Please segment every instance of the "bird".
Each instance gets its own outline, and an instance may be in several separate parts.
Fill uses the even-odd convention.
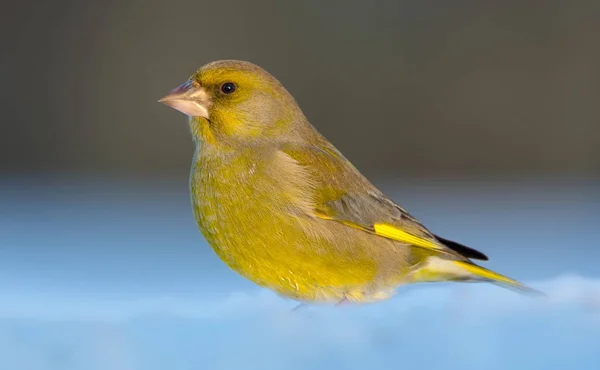
[[[189,127],[195,146],[189,180],[193,214],[203,236],[222,261],[233,270],[256,284],[302,304],[371,303],[390,299],[402,285],[431,282],[489,282],[524,293],[537,295],[541,292],[477,264],[473,260],[489,260],[482,252],[435,234],[377,188],[332,144],[311,124],[291,94],[272,74],[250,62],[235,60],[221,60],[205,64],[179,86],[158,101],[189,116]]]

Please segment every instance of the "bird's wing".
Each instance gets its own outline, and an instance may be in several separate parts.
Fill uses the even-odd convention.
[[[475,250],[452,241],[438,237],[433,234],[406,211],[396,204],[373,186],[363,175],[332,146],[327,143],[317,145],[305,145],[297,144],[284,146],[281,150],[305,168],[309,174],[315,197],[314,215],[319,218],[336,222],[409,245],[434,251],[438,253],[477,259],[488,259],[485,255]]]

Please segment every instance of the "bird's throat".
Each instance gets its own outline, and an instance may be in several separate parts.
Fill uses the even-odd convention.
[[[190,117],[190,128],[193,138],[197,141],[211,145],[215,145],[217,141],[215,135],[211,127],[211,124],[209,120],[203,117]]]

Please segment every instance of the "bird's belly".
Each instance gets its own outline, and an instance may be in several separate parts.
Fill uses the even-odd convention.
[[[196,202],[195,213],[201,231],[217,255],[232,269],[261,286],[271,289],[284,296],[303,301],[337,302],[346,299],[357,301],[371,301],[381,299],[401,281],[402,269],[394,267],[394,276],[381,280],[381,261],[373,254],[371,241],[359,233],[354,239],[349,235],[356,232],[344,227],[336,231],[337,224],[328,221],[326,230],[319,223],[324,221],[271,211],[262,207],[249,199],[243,203],[236,203],[235,207],[224,209],[227,205],[222,203],[218,206],[207,204],[205,199],[201,202]],[[338,237],[336,233],[346,234],[345,238]],[[387,273],[393,269],[384,269]]]

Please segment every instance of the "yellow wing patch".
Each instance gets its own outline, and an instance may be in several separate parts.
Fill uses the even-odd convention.
[[[370,227],[365,227],[365,226],[343,220],[338,220],[318,210],[314,213],[319,218],[327,220],[334,220],[340,222],[345,225],[381,236],[386,238],[395,240],[403,243],[408,244],[426,249],[433,250],[437,252],[448,253],[448,250],[444,247],[429,240],[411,234],[391,225],[382,223],[377,223]]]
[[[396,240],[404,243],[409,244],[427,249],[434,250],[440,252],[447,252],[447,250],[438,244],[431,241],[414,235],[406,232],[396,227],[392,226],[388,224],[374,224],[373,226],[375,234],[388,238]]]

